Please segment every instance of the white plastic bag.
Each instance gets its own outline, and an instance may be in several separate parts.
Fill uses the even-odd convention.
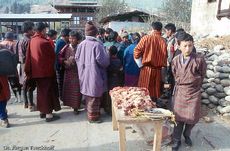
[[[140,123],[142,124],[137,124],[132,126],[137,132],[140,136],[142,136],[149,145],[152,145],[152,143],[154,139],[154,129],[152,124],[150,123]],[[171,141],[171,136],[173,132],[173,127],[168,120],[165,120],[163,124],[162,131],[162,145],[166,145],[170,143]]]
[[[142,61],[142,57],[141,57],[137,59],[134,58],[135,61],[138,67],[141,68],[143,66]]]

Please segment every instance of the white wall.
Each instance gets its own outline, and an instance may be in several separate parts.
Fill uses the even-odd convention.
[[[204,35],[208,34],[215,35],[225,35],[230,34],[230,29],[229,31],[230,25],[230,19],[227,19],[226,17],[219,20],[216,18],[218,7],[218,0],[217,1],[217,2],[208,3],[207,0],[193,0],[192,8],[191,25],[191,33],[193,33],[199,35]],[[222,0],[223,6],[223,8],[227,6],[225,5],[229,6],[230,1],[228,0]]]
[[[103,26],[106,28],[108,27],[113,29],[114,30],[118,32],[123,29],[124,30],[134,32],[145,31],[149,31],[150,27],[150,25],[146,23],[134,22],[124,22],[112,21],[113,22],[109,22],[107,25]]]

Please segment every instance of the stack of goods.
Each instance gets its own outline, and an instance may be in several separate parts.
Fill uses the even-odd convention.
[[[114,103],[114,104],[118,109],[122,109],[124,111],[125,115],[132,115],[132,111],[137,110],[143,110],[141,111],[149,110],[156,107],[156,105],[150,98],[148,90],[146,88],[130,87],[115,87],[114,89],[110,91],[111,98],[113,99]]]

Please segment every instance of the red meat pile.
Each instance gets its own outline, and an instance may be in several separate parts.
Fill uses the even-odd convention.
[[[110,91],[110,95],[113,100],[114,104],[118,109],[122,109],[124,111],[125,115],[130,115],[132,110],[133,109],[135,108],[139,110],[148,110],[156,107],[155,103],[150,98],[148,90],[146,88],[130,87],[116,87]]]

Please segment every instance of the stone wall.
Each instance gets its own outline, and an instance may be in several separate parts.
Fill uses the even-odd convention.
[[[206,52],[205,55],[206,60],[207,64],[207,70],[206,77],[203,82],[202,89],[202,104],[204,104],[208,106],[208,107],[212,109],[216,109],[218,113],[226,115],[226,114],[230,114],[230,52],[229,50],[225,50],[223,46],[221,45],[217,45],[213,50],[209,50],[205,49],[201,52]]]

